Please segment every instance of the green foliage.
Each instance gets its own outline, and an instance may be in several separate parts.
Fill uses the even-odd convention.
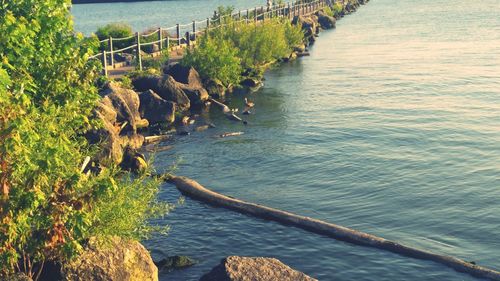
[[[133,34],[132,28],[126,23],[111,23],[99,28],[95,33],[95,36],[97,36],[98,40],[103,40],[111,38],[109,37],[118,38],[123,38],[132,36]],[[135,37],[129,38],[131,39],[117,41],[113,40],[113,49],[116,50],[132,45],[135,41]],[[108,41],[107,41],[100,44],[100,49],[108,51],[110,50],[110,46]]]
[[[146,226],[146,220],[153,215],[169,210],[164,204],[159,204],[155,198],[159,182],[147,180],[143,177],[132,178],[127,174],[113,168],[104,168],[98,175],[82,173],[81,166],[87,156],[93,156],[100,148],[88,144],[84,136],[87,131],[100,126],[98,122],[89,117],[99,98],[95,85],[96,75],[96,64],[88,62],[88,58],[96,47],[95,40],[83,40],[82,35],[75,35],[69,11],[71,0],[0,1],[0,106],[0,265],[0,275],[26,269],[32,276],[32,268],[23,268],[22,264],[27,263],[36,266],[47,259],[62,261],[70,258],[79,252],[87,238],[93,235],[117,234],[128,237],[141,238],[153,229]],[[111,211],[121,212],[110,219]]]
[[[120,182],[116,184],[106,182],[107,179],[114,179],[119,171],[106,170],[101,178],[97,178],[95,186],[99,186],[102,184],[105,188],[96,201],[94,207],[96,211],[90,213],[89,217],[90,221],[87,236],[95,236],[99,237],[111,235],[140,240],[150,238],[152,233],[157,232],[165,234],[168,230],[168,226],[155,226],[143,224],[144,222],[151,218],[159,215],[168,213],[174,206],[165,202],[157,202],[157,194],[161,179],[151,177],[146,173],[139,176],[139,178],[133,178],[128,175],[120,178]],[[116,187],[113,189],[109,190],[107,185]]]
[[[304,34],[299,26],[292,25],[288,19],[270,19],[263,23],[256,24],[228,23],[225,27],[212,30],[208,35],[201,38],[201,42],[199,46],[193,50],[188,52],[181,63],[188,66],[193,66],[201,75],[205,79],[211,78],[220,80],[224,85],[235,84],[239,82],[243,72],[259,75],[263,72],[268,65],[280,59],[288,56],[291,52],[293,48],[303,43]]]
[[[343,10],[343,7],[341,3],[337,2],[336,2],[333,7],[333,12],[334,16],[337,16],[341,14]]]
[[[99,39],[100,40],[108,39],[110,37],[119,38],[128,37],[132,35],[133,35],[133,33],[132,29],[128,24],[124,23],[111,23],[99,28],[98,29],[95,34]]]
[[[235,11],[235,7],[233,6],[218,6],[218,7],[213,16],[212,15],[212,19],[215,23],[216,24],[223,23],[227,23],[231,21],[232,20],[231,17],[232,13]],[[220,23],[219,21],[220,18]]]
[[[159,74],[167,62],[168,64],[169,56],[169,51],[167,50],[163,50],[160,56],[155,57],[147,56],[142,57],[142,65],[144,70],[150,69],[154,70]]]
[[[327,6],[323,8],[323,11],[326,15],[334,17],[332,16],[334,16],[334,12],[332,10],[329,6]]]
[[[217,29],[217,31],[212,33],[210,36],[205,36],[200,39],[200,43],[198,47],[192,50],[188,50],[181,63],[187,66],[193,66],[200,74],[202,78],[214,78],[218,79],[226,86],[238,83],[243,69],[241,65],[241,60],[238,56],[238,50],[232,42],[223,38],[224,33]]]

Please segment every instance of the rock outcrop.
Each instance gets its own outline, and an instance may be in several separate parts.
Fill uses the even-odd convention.
[[[103,165],[114,164],[120,164],[123,159],[123,150],[127,147],[134,149],[140,148],[144,142],[144,137],[137,133],[137,129],[145,127],[149,125],[148,120],[142,118],[139,111],[140,101],[138,94],[132,90],[123,88],[114,83],[109,83],[101,94],[103,97],[94,112],[95,116],[101,120],[103,127],[92,131],[87,134],[87,139],[90,143],[99,144],[102,149],[97,155],[95,161]]]
[[[278,280],[283,281],[311,281],[316,280],[300,272],[293,269],[274,258],[252,257],[247,257],[231,256],[222,260],[220,264],[215,267],[208,273],[201,277],[200,281],[242,281],[246,280],[259,281],[274,281]]]
[[[221,98],[225,96],[226,91],[226,87],[224,86],[220,80],[215,79],[211,79],[205,82],[205,87],[209,95],[217,98]]]
[[[179,86],[185,93],[188,97],[192,105],[200,105],[208,99],[208,94],[207,90],[203,86],[203,84],[199,74],[193,67],[186,67],[179,64],[175,64],[166,70],[166,74],[172,76],[174,80],[180,83]]]
[[[156,264],[156,265],[160,271],[168,271],[186,268],[191,266],[195,264],[194,260],[186,256],[171,256],[154,263]]]
[[[131,131],[135,133],[138,128],[148,127],[147,121],[141,118],[139,112],[139,108],[140,102],[138,94],[132,90],[123,88],[114,82],[110,82],[105,89],[101,92],[101,96],[103,96],[101,103],[105,105],[110,108],[114,108],[114,109],[117,114],[116,120],[118,123],[122,123],[127,122],[130,127]]]
[[[118,237],[111,237],[108,241],[98,242],[94,239],[90,239],[88,245],[80,256],[74,260],[62,266],[61,272],[63,280],[80,281],[101,281],[110,280],[130,281],[134,280],[147,281],[158,281],[158,270],[147,250],[139,242],[126,240]]]
[[[159,96],[168,101],[176,102],[178,108],[182,111],[186,110],[190,108],[191,104],[190,100],[184,91],[181,87],[181,83],[177,82],[171,75],[167,75],[161,79],[158,84],[158,88],[156,92]]]
[[[150,124],[164,123],[169,124],[173,123],[175,120],[176,103],[169,101],[167,101],[158,95],[152,90],[149,90],[144,92],[139,95],[140,100],[140,104],[139,111],[142,117],[148,120]]]
[[[161,80],[161,76],[157,75],[139,75],[141,76],[133,77],[132,80],[132,84],[135,90],[141,92],[148,91],[146,90],[151,90],[155,92],[158,92],[158,87],[159,83]]]
[[[317,12],[318,22],[322,29],[330,29],[335,28],[336,23],[336,19],[333,17],[328,15],[322,11],[319,11]]]

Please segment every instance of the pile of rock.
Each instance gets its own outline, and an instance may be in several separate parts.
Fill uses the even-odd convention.
[[[103,125],[100,129],[92,131],[86,137],[92,143],[101,143],[102,150],[94,160],[101,165],[120,164],[125,168],[135,170],[137,165],[130,165],[130,163],[143,163],[143,156],[136,152],[144,144],[145,138],[140,132],[152,125],[161,124],[165,126],[173,124],[176,120],[176,112],[184,112],[193,107],[202,106],[209,96],[207,91],[204,87],[197,71],[192,68],[176,65],[168,69],[164,76],[156,75],[146,75],[133,78],[132,83],[135,90],[123,88],[119,83],[113,82],[107,83],[100,92],[102,98],[94,114],[102,121]]]
[[[245,280],[264,281],[273,281],[277,280],[286,281],[318,281],[310,277],[303,273],[293,269],[274,258],[254,257],[249,257],[229,256],[221,261],[221,263],[215,267],[208,273],[201,277],[200,281],[241,281]]]

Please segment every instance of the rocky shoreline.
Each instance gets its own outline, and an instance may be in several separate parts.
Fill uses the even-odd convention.
[[[227,88],[216,80],[203,81],[195,68],[176,65],[164,66],[162,75],[145,74],[131,77],[132,90],[117,82],[109,82],[101,86],[100,94],[102,98],[94,114],[105,124],[102,128],[89,133],[87,137],[90,142],[101,144],[104,148],[101,154],[91,161],[84,170],[88,172],[99,170],[100,165],[119,165],[125,169],[137,172],[147,170],[147,162],[143,152],[160,149],[155,145],[176,135],[185,135],[209,129],[216,125],[209,123],[198,124],[195,111],[200,109],[207,110],[212,106],[217,107],[232,121],[246,123],[236,110],[231,109],[222,102],[225,96],[236,91],[254,91],[263,86],[262,77],[245,77],[240,84]],[[77,271],[72,271],[70,264],[63,269],[63,280],[82,280],[74,276],[85,276],[85,280],[140,280],[158,280],[158,267],[162,262],[154,263],[145,249],[139,244],[125,243],[112,243],[114,255],[101,253],[95,245],[89,245],[82,257],[93,256],[82,262],[93,266],[84,267],[79,266]],[[229,257],[210,273],[204,276],[201,280],[276,280],[315,280],[286,266],[275,259],[255,258]],[[289,56],[277,61],[285,63],[301,57],[309,55],[307,48],[315,42],[321,30],[335,28],[336,20],[354,11],[368,0],[356,0],[347,2],[341,12],[332,17],[321,11],[309,16],[299,16],[292,19],[292,24],[301,25],[305,35],[305,45],[295,48]],[[240,263],[251,269],[244,273],[238,272],[243,266],[231,266],[231,263]],[[219,137],[227,137],[240,134],[243,132],[230,132]],[[116,275],[116,268],[120,268],[120,276]],[[135,260],[134,266],[129,265],[130,260]],[[271,272],[279,275],[269,275],[264,272]],[[263,276],[275,276],[275,279],[266,278]],[[250,109],[252,102],[246,101]],[[120,254],[124,250],[127,254]]]

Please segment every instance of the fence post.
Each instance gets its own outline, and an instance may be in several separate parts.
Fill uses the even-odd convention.
[[[110,62],[112,67],[114,68],[114,61],[113,44],[112,38],[110,35],[109,40],[109,45],[110,51],[109,49],[110,55]]]
[[[176,30],[178,42],[179,47],[181,44],[180,29],[180,25],[178,24],[176,24]]]
[[[191,46],[190,34],[189,30],[187,33],[186,31],[186,44],[188,48]]]
[[[264,8],[265,7],[261,6],[262,19],[263,23],[265,21],[266,13],[264,12]]]
[[[103,65],[103,69],[105,77],[108,77],[107,64],[107,57],[106,59],[107,55],[106,50],[104,50],[103,53],[103,57],[102,61]]]
[[[196,33],[196,21],[193,20],[192,26],[193,32],[193,40],[196,41],[196,36],[197,38]]]
[[[140,37],[140,33],[138,32],[136,32],[136,36],[137,50],[137,58],[140,72],[141,70],[142,72],[142,61],[141,54]]]
[[[238,21],[241,21],[241,10],[239,10],[238,13]]]
[[[287,11],[287,15],[289,19],[291,18],[290,7],[290,2],[288,2]]]
[[[158,32],[159,34],[158,35],[159,45],[160,53],[163,48],[163,40],[162,29],[163,28],[159,27]]]

